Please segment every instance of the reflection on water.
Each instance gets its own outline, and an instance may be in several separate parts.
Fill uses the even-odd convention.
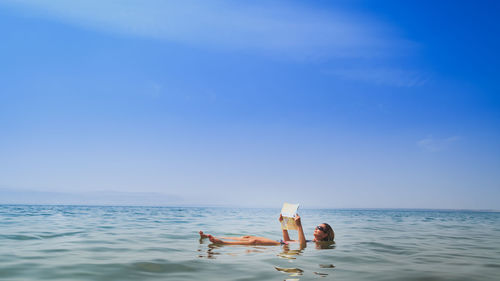
[[[243,260],[246,256],[255,254],[272,256],[276,249],[279,249],[279,253],[274,255],[289,262],[296,262],[300,263],[300,261],[296,261],[299,257],[304,255],[306,248],[297,243],[288,244],[279,246],[251,246],[239,245],[211,244],[213,243],[205,244],[207,239],[199,239],[200,246],[197,251],[199,252],[198,258],[214,259],[218,256],[224,255],[234,257],[241,257]],[[284,280],[300,280],[304,275],[305,270],[298,267],[273,266],[272,267],[277,271],[278,271],[295,278]],[[335,249],[335,242],[309,242],[309,247],[314,246],[313,250],[322,250]],[[331,270],[336,267],[332,264],[319,264],[318,267],[327,270]],[[325,272],[312,271],[312,275],[322,277],[328,276],[329,274]],[[297,249],[293,249],[294,245],[298,247]],[[204,252],[203,248],[207,248]]]
[[[296,259],[295,255],[296,256],[299,256],[304,250],[303,246],[302,248],[301,246],[300,249],[296,250],[291,250],[289,245],[283,245],[282,248],[283,251],[279,254],[277,255],[281,258],[288,259]]]
[[[200,246],[197,251],[199,252],[198,257],[200,258],[215,259],[217,255],[219,255],[222,253],[215,251],[221,246],[213,244],[208,245],[206,251],[206,255],[202,253],[204,252],[202,245],[203,243],[202,239],[200,239]]]
[[[296,277],[301,276],[304,274],[304,270],[300,269],[301,268],[294,267],[288,268],[275,266],[274,268],[278,271],[285,273],[289,275],[289,277]],[[325,277],[329,275],[328,273],[314,271],[313,274],[314,274],[321,277]],[[323,267],[324,268],[334,268],[334,266],[332,265],[327,266],[329,267]],[[323,266],[321,264],[320,266],[321,268]],[[300,279],[296,279],[294,280],[298,280]],[[291,280],[289,279],[288,279],[286,280]]]
[[[304,271],[302,269],[298,268],[283,268],[275,266],[275,268],[276,270],[281,272],[288,273],[293,277],[294,276],[300,276],[302,275]]]

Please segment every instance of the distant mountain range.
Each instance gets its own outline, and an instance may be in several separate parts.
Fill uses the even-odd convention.
[[[0,204],[19,204],[64,205],[98,205],[149,206],[161,206],[186,205],[182,198],[178,196],[159,193],[145,192],[118,192],[110,191],[88,192],[61,192],[26,190],[18,190],[14,189],[0,188]]]

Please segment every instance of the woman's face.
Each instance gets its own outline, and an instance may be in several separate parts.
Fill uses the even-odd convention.
[[[323,224],[321,224],[317,226],[314,231],[314,236],[316,239],[317,240],[322,240],[328,236],[328,234],[326,232],[326,226]]]

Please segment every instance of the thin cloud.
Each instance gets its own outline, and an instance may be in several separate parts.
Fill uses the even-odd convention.
[[[435,138],[433,136],[429,136],[417,142],[417,146],[426,151],[433,152],[438,152],[448,148],[451,144],[456,142],[460,140],[460,136],[453,136],[446,138],[441,139]]]
[[[391,56],[400,49],[411,49],[411,44],[392,35],[389,27],[380,22],[361,15],[354,14],[339,10],[325,12],[285,2],[262,3],[233,1],[207,1],[195,0],[173,1],[145,0],[99,1],[95,0],[77,1],[55,0],[7,0],[3,3],[39,16],[58,20],[91,29],[131,36],[138,36],[161,39],[184,44],[226,50],[246,50],[285,55],[301,60],[314,60],[326,58],[363,58]]]
[[[355,68],[339,69],[330,71],[326,71],[326,73],[345,80],[349,80],[372,83],[378,85],[410,88],[424,86],[429,80],[429,76],[418,71],[404,70],[405,69],[387,67],[383,68],[375,68],[365,67],[363,68]]]
[[[144,89],[143,94],[150,97],[154,99],[156,99],[162,96],[163,88],[164,88],[163,85],[157,82],[153,81],[148,81],[146,84],[145,91]]]

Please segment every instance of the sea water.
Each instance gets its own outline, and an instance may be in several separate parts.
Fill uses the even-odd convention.
[[[2,205],[0,209],[0,280],[299,280],[500,280],[500,214],[494,212],[399,210],[300,210],[306,238],[311,239],[315,225],[325,222],[330,223],[336,232],[335,245],[318,245],[310,242],[303,250],[296,244],[285,246],[241,246],[213,245],[206,239],[200,239],[198,231],[202,230],[215,236],[228,236],[255,235],[280,240],[279,209],[186,208],[150,207],[29,206]],[[292,238],[297,238],[296,232],[291,234]]]

